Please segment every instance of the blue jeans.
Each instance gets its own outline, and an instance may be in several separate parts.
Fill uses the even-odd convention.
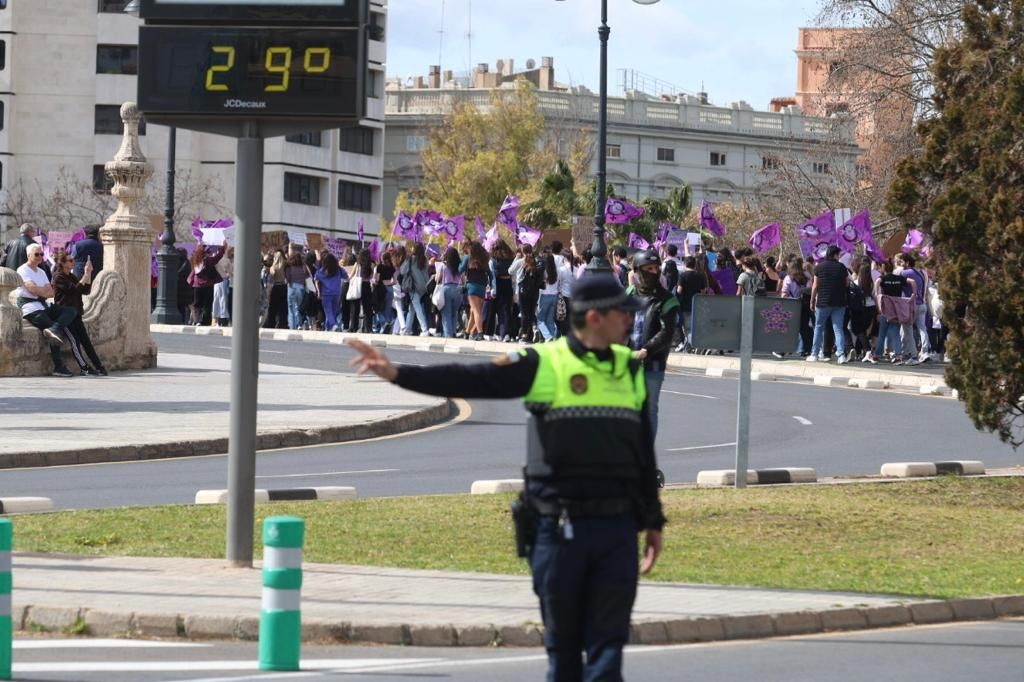
[[[555,319],[558,296],[554,294],[542,294],[539,301],[538,318],[538,326],[546,342],[557,337],[557,328]]]
[[[831,320],[836,342],[837,354],[841,357],[845,352],[845,343],[844,326],[846,306],[836,306],[832,307],[815,307],[815,326],[811,352],[811,356],[820,356],[825,332],[826,324]]]
[[[393,305],[394,301],[394,294],[392,286],[385,286],[385,296],[383,306],[375,314],[375,331],[379,333],[390,333],[390,326],[394,319],[395,313]]]
[[[444,336],[450,338],[456,336],[457,328],[458,313],[462,302],[462,295],[458,284],[443,284],[444,306],[442,310],[442,325]]]
[[[879,329],[878,338],[875,351],[875,356],[883,356],[886,339],[888,338],[890,348],[897,354],[902,354],[902,345],[900,337],[900,331],[901,327],[900,323],[895,321],[891,322],[886,319],[883,315],[879,315]]]
[[[664,380],[666,371],[663,365],[658,368],[645,368],[645,379],[649,412],[653,436],[656,436],[658,429],[658,414],[660,393]]]
[[[547,681],[621,682],[622,650],[628,639],[630,627],[630,615],[635,598],[638,574],[638,550],[636,522],[631,514],[606,517],[572,519],[574,539],[565,541],[559,537],[557,518],[542,517],[530,559],[534,593],[539,597],[542,619],[545,627],[544,642],[549,662]],[[581,655],[585,651],[587,660],[585,666]]]
[[[299,309],[303,300],[305,292],[305,285],[300,283],[288,283],[287,298],[289,329],[295,330],[301,327],[304,317]]]
[[[419,322],[420,329],[421,333],[426,332],[429,326],[427,320],[421,297],[413,291],[407,298],[407,302],[412,304],[407,306],[405,329],[405,334],[410,336],[413,332],[414,315]]]

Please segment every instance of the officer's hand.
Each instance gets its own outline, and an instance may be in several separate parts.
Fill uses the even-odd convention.
[[[397,377],[398,370],[388,359],[385,354],[370,345],[356,339],[350,338],[345,340],[345,344],[353,348],[358,355],[350,362],[350,366],[357,367],[357,374],[361,375],[369,371],[392,383]]]
[[[652,570],[662,550],[662,534],[660,530],[648,529],[645,535],[645,542],[644,553],[640,568],[641,574],[646,575]]]

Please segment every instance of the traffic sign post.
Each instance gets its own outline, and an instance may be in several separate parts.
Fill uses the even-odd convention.
[[[749,458],[749,445],[752,357],[754,352],[794,352],[799,336],[800,304],[799,299],[786,299],[771,297],[696,295],[693,302],[693,344],[695,348],[740,352],[740,371],[737,405],[736,448],[736,467],[735,488],[745,488]]]
[[[358,124],[366,109],[368,0],[141,0],[140,16],[146,21],[139,34],[138,105],[149,122],[237,138],[236,193],[235,296],[233,300],[232,367],[228,470],[228,511],[226,558],[233,566],[252,567],[253,561],[255,462],[258,387],[260,234],[262,229],[264,138]]]

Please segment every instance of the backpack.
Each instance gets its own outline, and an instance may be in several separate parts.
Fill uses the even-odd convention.
[[[864,300],[865,295],[862,288],[858,284],[850,282],[847,288],[848,310],[853,314],[862,313],[865,307]]]
[[[675,290],[678,285],[679,277],[679,271],[675,260],[667,260],[664,265],[663,274],[665,278],[666,288],[671,292]]]
[[[764,277],[758,273],[755,277],[755,290],[754,295],[760,297],[766,296],[767,292]]]
[[[414,290],[414,281],[410,266],[411,261],[407,260],[401,266],[398,274],[401,291],[407,295],[411,295]]]

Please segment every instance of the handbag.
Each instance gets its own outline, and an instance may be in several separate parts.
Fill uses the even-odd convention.
[[[556,311],[555,315],[556,321],[561,322],[567,320],[567,301],[565,297],[559,296],[556,303]]]
[[[363,281],[361,276],[357,275],[353,275],[349,280],[349,285],[346,294],[346,300],[360,300],[362,296]]]
[[[305,290],[309,293],[316,294],[317,292],[314,280],[312,276],[307,276],[305,279]]]
[[[444,288],[442,285],[438,284],[431,295],[431,301],[437,310],[442,310],[445,304],[444,295]]]

